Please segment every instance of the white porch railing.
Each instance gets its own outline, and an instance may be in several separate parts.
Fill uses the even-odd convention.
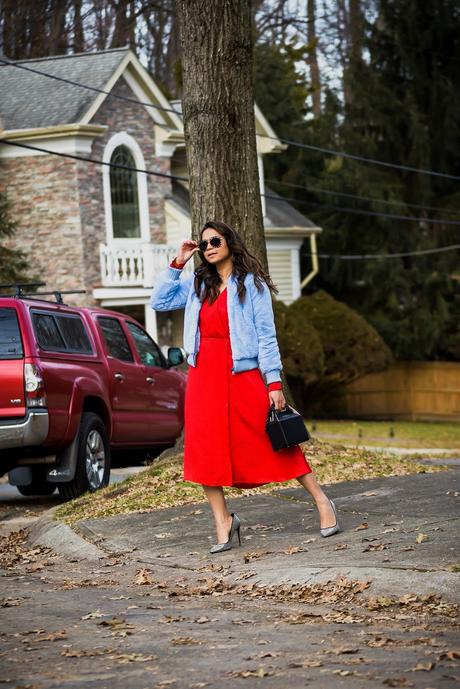
[[[174,257],[178,254],[179,247],[175,245],[143,243],[132,247],[100,244],[100,261],[102,285],[109,287],[141,286],[152,287],[154,282],[154,276],[159,272],[165,270]],[[189,261],[183,270],[187,273],[193,274],[193,261]]]

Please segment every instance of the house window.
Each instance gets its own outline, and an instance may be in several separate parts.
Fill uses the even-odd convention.
[[[117,239],[130,238],[136,238],[141,237],[139,209],[139,198],[137,180],[137,171],[112,167],[110,171],[110,188],[112,215],[113,237]],[[136,164],[133,156],[127,146],[121,144],[113,151],[110,162],[114,164],[129,168],[135,168]]]

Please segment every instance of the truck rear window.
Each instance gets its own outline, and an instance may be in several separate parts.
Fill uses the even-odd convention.
[[[84,325],[81,319],[78,315],[65,314],[54,314],[42,312],[32,312],[32,321],[39,346],[44,350],[91,354],[93,350]]]
[[[0,308],[0,360],[6,360],[19,359],[23,358],[23,349],[18,320],[16,310],[12,308]]]

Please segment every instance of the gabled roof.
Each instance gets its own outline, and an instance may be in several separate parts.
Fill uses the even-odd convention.
[[[292,205],[271,189],[265,186],[265,193],[266,215],[264,222],[266,228],[273,227],[279,228],[286,227],[296,227],[315,228],[318,226],[301,213]]]
[[[178,115],[171,111],[169,102],[131,50],[127,47],[110,50],[70,55],[55,56],[33,60],[16,61],[13,65],[0,64],[0,116],[5,131],[38,130],[74,124],[88,125],[121,75],[127,80],[135,98],[154,107],[144,106],[154,121],[161,124],[165,130],[164,137],[176,135],[183,141],[182,123]],[[58,79],[78,82],[72,84]],[[108,93],[101,93],[96,90],[100,89]]]
[[[266,215],[264,219],[264,225],[265,229],[275,228],[279,229],[284,228],[292,229],[293,227],[304,228],[309,228],[319,231],[319,229],[314,223],[299,212],[292,205],[270,189],[265,186],[265,192],[268,196],[273,198],[266,198]],[[190,202],[188,189],[182,184],[174,180],[172,183],[172,196],[171,201],[186,215],[190,218]]]
[[[34,129],[79,122],[97,96],[96,92],[52,79],[9,65],[0,64],[0,113],[5,130]],[[72,80],[99,89],[103,89],[129,51],[126,47],[94,53],[86,53],[20,61],[14,63],[66,79]]]

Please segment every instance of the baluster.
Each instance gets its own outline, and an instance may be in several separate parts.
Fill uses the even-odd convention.
[[[119,265],[120,269],[119,276],[119,282],[121,283],[125,282],[126,275],[127,271],[127,266],[126,253],[122,252],[119,258]]]

